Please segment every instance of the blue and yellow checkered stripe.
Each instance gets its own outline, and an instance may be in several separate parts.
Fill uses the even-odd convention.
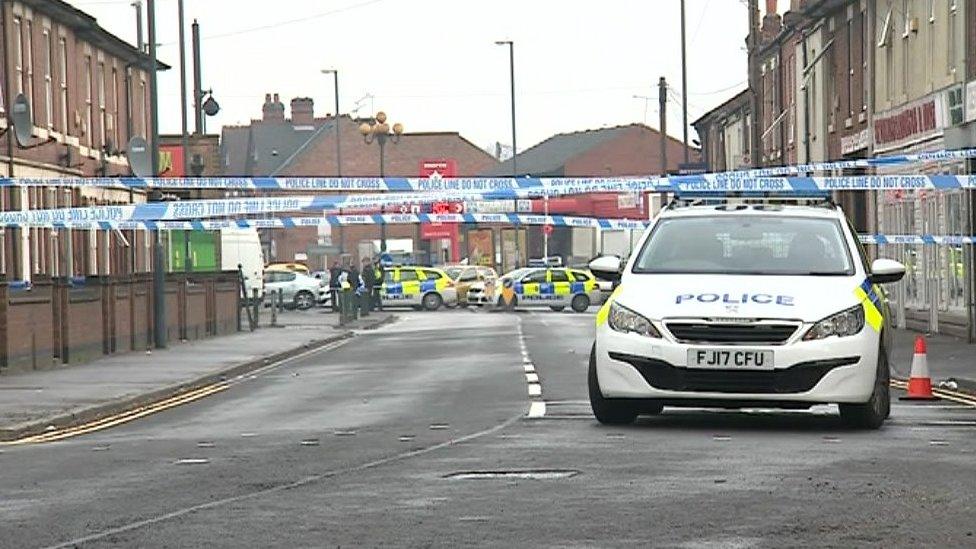
[[[880,287],[871,283],[869,279],[865,279],[859,287],[855,288],[854,293],[861,302],[864,308],[866,322],[876,331],[880,331],[883,324],[883,293]]]

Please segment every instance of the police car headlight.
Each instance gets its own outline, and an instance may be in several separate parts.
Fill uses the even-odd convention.
[[[633,333],[654,338],[662,338],[658,331],[648,319],[633,311],[614,302],[611,303],[608,318],[608,324],[613,330],[624,333]]]
[[[856,335],[864,328],[865,322],[865,316],[863,307],[860,304],[856,306],[838,313],[818,322],[806,332],[803,338],[804,341],[820,340],[832,336],[844,337]]]

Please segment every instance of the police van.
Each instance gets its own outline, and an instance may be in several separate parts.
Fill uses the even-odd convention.
[[[555,311],[561,311],[568,307],[579,313],[587,311],[591,305],[600,303],[600,289],[595,277],[590,273],[579,269],[559,268],[530,268],[517,269],[505,274],[490,288],[485,285],[473,286],[468,292],[468,302],[476,304],[493,304],[504,305],[502,294],[508,289],[512,293],[513,299],[512,306],[547,307]]]
[[[384,307],[397,306],[408,306],[418,309],[434,311],[444,306],[455,306],[458,301],[458,295],[455,283],[443,270],[427,267],[405,266],[385,267],[383,281],[380,294],[381,302]]]
[[[598,277],[619,277],[619,285],[597,315],[596,338],[590,354],[588,382],[591,407],[598,421],[608,424],[630,423],[640,414],[657,414],[666,406],[807,408],[818,403],[837,403],[843,420],[854,427],[879,428],[889,414],[888,311],[882,284],[898,282],[906,268],[895,260],[877,259],[871,264],[841,209],[829,201],[775,203],[738,199],[735,203],[675,202],[655,219],[628,260],[604,256],[589,264]]]

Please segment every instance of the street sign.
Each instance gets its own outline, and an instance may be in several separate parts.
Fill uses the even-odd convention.
[[[548,224],[543,226],[543,230],[544,234],[548,236],[552,234],[554,230],[554,226]]]

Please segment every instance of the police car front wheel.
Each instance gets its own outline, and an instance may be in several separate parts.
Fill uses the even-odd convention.
[[[890,373],[887,354],[883,346],[879,351],[876,381],[870,398],[865,404],[840,404],[839,409],[842,421],[849,426],[861,429],[880,429],[890,412]]]
[[[661,413],[663,406],[659,403],[651,401],[639,401],[620,399],[607,399],[603,395],[599,385],[596,368],[595,343],[591,349],[588,372],[588,388],[590,404],[595,417],[601,424],[612,425],[626,425],[634,422],[640,413],[651,415]]]

